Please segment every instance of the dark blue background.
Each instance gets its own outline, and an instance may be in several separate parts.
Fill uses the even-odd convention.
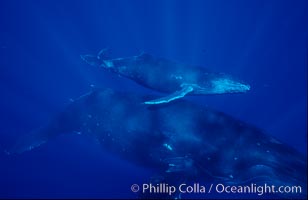
[[[98,52],[101,48],[110,47],[112,57],[134,56],[143,51],[184,63],[202,65],[214,71],[228,73],[251,84],[252,88],[248,94],[189,97],[189,99],[226,113],[257,126],[306,154],[307,108],[307,48],[308,16],[307,1],[303,0],[288,1],[282,0],[231,1],[227,0],[210,1],[140,0],[91,1],[59,0],[52,1],[34,0],[21,1],[9,0],[0,0],[0,7],[0,118],[0,151],[8,148],[19,135],[25,134],[44,123],[68,104],[70,98],[75,98],[90,90],[91,84],[101,87],[110,87],[121,90],[151,92],[130,81],[112,74],[90,67],[81,61],[79,54]],[[136,197],[130,190],[130,184],[146,182],[151,173],[128,162],[103,152],[93,139],[84,136],[68,135],[57,138],[40,148],[16,157],[10,157],[0,154],[0,197]]]

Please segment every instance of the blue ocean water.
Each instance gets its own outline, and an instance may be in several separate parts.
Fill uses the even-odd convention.
[[[45,123],[53,116],[62,110],[75,98],[91,90],[90,85],[112,88],[125,91],[148,93],[153,92],[129,80],[107,72],[105,73],[84,63],[80,58],[80,54],[94,53],[108,46],[112,57],[134,56],[144,52],[185,63],[201,65],[214,71],[228,73],[251,84],[251,91],[245,94],[188,97],[188,99],[226,113],[260,128],[306,155],[307,145],[307,27],[308,4],[306,0],[289,1],[285,0],[277,1],[268,0],[250,1],[157,0],[98,0],[82,1],[64,0],[47,1],[31,0],[26,1],[0,0],[0,89],[1,93],[0,104],[1,115],[0,138],[0,148],[1,152],[13,144],[18,137]],[[0,154],[0,198],[42,197],[47,198],[136,198],[135,194],[131,192],[130,185],[147,181],[152,172],[109,154],[96,145],[93,139],[84,136],[68,135],[56,139],[39,148],[18,156],[9,157],[3,153]]]

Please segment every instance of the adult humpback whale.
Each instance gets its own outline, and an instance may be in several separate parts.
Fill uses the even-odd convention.
[[[161,174],[161,179],[154,177],[152,181],[174,184],[192,181],[202,181],[215,182],[232,185],[271,184],[275,186],[301,186],[301,194],[306,194],[305,188],[307,183],[306,174],[306,158],[292,148],[265,134],[260,130],[254,127],[220,112],[209,110],[205,107],[181,100],[171,104],[156,106],[148,106],[141,103],[154,97],[116,92],[110,89],[98,89],[80,97],[73,102],[61,113],[50,121],[47,125],[20,139],[9,153],[20,153],[41,145],[49,139],[64,133],[77,133],[91,135],[97,139],[106,150],[142,166],[153,169]]]
[[[156,58],[149,54],[143,53],[138,56],[123,58],[111,59],[106,56],[106,50],[102,49],[97,56],[91,55],[81,55],[82,59],[89,64],[103,68],[128,78],[146,87],[165,93],[169,93],[169,95],[165,97],[153,100],[146,101],[145,104],[157,104],[166,103],[183,97],[188,94],[193,95],[219,94],[230,93],[242,93],[250,90],[250,86],[227,75],[219,73],[210,72],[204,68],[182,64],[161,58]]]

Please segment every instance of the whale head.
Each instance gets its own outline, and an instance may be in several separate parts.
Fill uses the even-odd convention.
[[[248,84],[241,81],[239,81],[229,77],[219,77],[217,78],[212,80],[211,83],[211,93],[215,94],[232,93],[244,93],[250,90],[251,86]]]

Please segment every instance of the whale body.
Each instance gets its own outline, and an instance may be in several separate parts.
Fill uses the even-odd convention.
[[[96,138],[105,150],[140,166],[155,170],[160,178],[150,177],[157,182],[163,181],[169,183],[196,181],[214,181],[227,184],[237,185],[257,183],[263,183],[277,185],[295,185],[301,187],[301,194],[307,194],[305,189],[307,185],[306,172],[307,167],[306,158],[294,149],[255,127],[221,112],[212,110],[197,104],[181,100],[172,103],[153,106],[142,104],[154,97],[130,93],[118,92],[111,89],[97,89],[80,97],[69,105],[46,125],[19,139],[9,152],[11,154],[21,153],[30,150],[43,144],[49,140],[61,134],[74,133],[90,135]]]
[[[217,73],[211,72],[203,67],[187,65],[162,58],[157,58],[147,53],[143,53],[137,56],[122,58],[111,59],[106,56],[106,50],[102,49],[97,55],[81,55],[82,60],[88,63],[88,64],[102,68],[128,78],[145,87],[169,94],[167,96],[157,99],[146,101],[145,104],[158,104],[167,103],[183,97],[186,95],[204,95],[215,94],[238,93],[243,93],[250,90],[250,85],[249,85],[230,76],[222,73]]]

